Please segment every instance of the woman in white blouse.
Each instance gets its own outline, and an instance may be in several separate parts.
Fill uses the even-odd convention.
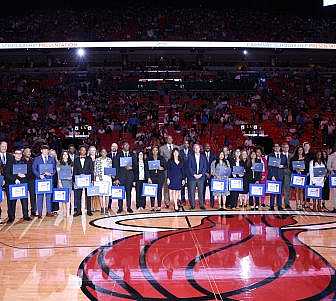
[[[113,160],[108,157],[107,156],[107,152],[105,148],[102,148],[100,152],[101,156],[95,160],[94,166],[95,166],[94,170],[95,178],[96,185],[101,187],[101,190],[104,191],[104,194],[100,196],[100,201],[101,213],[102,215],[106,215],[108,214],[108,210],[107,206],[109,197],[111,194],[112,179],[110,175],[105,175],[104,170],[106,168],[111,168],[112,166],[112,161]]]
[[[326,168],[326,166],[322,159],[322,154],[319,150],[316,154],[314,159],[310,161],[309,167],[310,185],[318,186],[319,187],[323,188],[325,180],[325,175],[323,176],[314,176],[314,168],[316,168],[321,167]],[[314,198],[313,203],[313,211],[317,211],[316,210],[320,211],[321,209],[321,200],[318,200],[317,205],[316,207],[316,201]]]

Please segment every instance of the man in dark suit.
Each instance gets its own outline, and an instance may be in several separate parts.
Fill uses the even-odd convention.
[[[22,159],[22,151],[19,149],[15,149],[14,154],[14,159],[7,163],[4,172],[7,192],[7,196],[9,196],[9,184],[10,185],[25,183],[27,183],[26,176],[25,174],[13,174],[13,164],[26,164]],[[15,219],[16,204],[16,200],[9,200],[9,197],[7,199],[8,215],[8,219],[7,223],[13,223]],[[28,214],[28,198],[20,199],[22,207],[23,219],[27,221],[31,220]]]
[[[204,147],[204,154],[207,160],[207,171],[205,179],[204,190],[204,198],[206,194],[206,189],[207,185],[209,187],[210,199],[210,205],[212,209],[214,206],[214,195],[212,191],[211,190],[211,178],[212,180],[211,173],[211,164],[216,158],[215,154],[211,151],[211,148],[209,143],[206,143]]]
[[[22,159],[25,164],[27,164],[27,169],[26,182],[28,185],[29,190],[29,194],[31,210],[31,216],[35,217],[39,216],[37,214],[36,198],[35,194],[34,179],[33,168],[32,170],[33,161],[31,157],[31,150],[29,147],[25,147],[23,153],[23,159]]]
[[[190,157],[188,163],[188,182],[189,200],[191,209],[195,209],[195,198],[196,186],[198,189],[198,194],[200,206],[200,209],[205,209],[204,204],[204,185],[207,169],[207,163],[206,159],[204,155],[200,153],[200,145],[196,144],[194,146],[194,153]]]
[[[56,163],[55,158],[49,155],[49,146],[47,145],[42,145],[41,148],[41,155],[37,156],[33,161],[32,170],[35,177],[35,179],[50,179],[52,180],[54,175],[56,172]],[[38,213],[38,218],[42,218],[43,205],[43,201],[44,195],[39,193],[36,197]],[[51,194],[45,194],[47,210],[47,212],[46,216],[48,217],[52,217],[52,203],[51,199],[53,194],[49,193]],[[51,172],[40,173],[39,165],[41,165],[42,164],[51,164],[52,168]]]
[[[128,143],[124,141],[123,146],[121,152],[117,155],[116,159],[117,163],[117,174],[116,181],[115,181],[117,185],[125,186],[127,212],[129,213],[133,213],[133,210],[131,208],[131,195],[134,179],[134,171],[136,167],[136,159],[134,155],[130,152],[130,148]],[[120,158],[122,158],[123,157],[131,157],[132,159],[132,164],[129,166],[123,166],[125,167],[120,166]],[[123,210],[123,200],[118,200],[118,209],[117,213],[121,213]]]
[[[70,144],[68,147],[68,151],[69,157],[71,161],[72,165],[74,162],[74,160],[77,156],[77,152],[75,147],[74,144]]]
[[[112,167],[115,168],[117,167],[117,162],[118,148],[118,144],[114,142],[114,143],[111,144],[111,152],[107,155],[112,161]],[[112,197],[109,197],[108,210],[112,215]],[[112,179],[115,180],[115,179],[116,178]]]
[[[6,167],[7,164],[11,163],[14,159],[13,155],[7,152],[8,146],[7,142],[3,141],[1,141],[0,144],[0,168],[4,171]],[[0,207],[0,222],[1,220],[1,205]],[[8,196],[7,194],[7,198],[8,200]],[[6,183],[4,184],[6,185]],[[4,187],[6,188],[6,186]],[[6,189],[4,190],[6,191]]]
[[[186,172],[188,168],[188,162],[190,157],[193,152],[190,147],[189,145],[189,141],[186,139],[185,139],[183,144],[180,149],[180,155],[183,160],[183,167]],[[187,187],[187,179],[184,179],[185,185],[182,185],[181,192],[181,200],[182,204],[185,204],[186,200],[185,199],[185,191]]]
[[[91,175],[91,182],[95,181],[94,180],[94,165],[92,160],[90,156],[87,156],[87,151],[84,145],[79,148],[79,156],[74,159],[73,172],[73,181],[75,181],[75,176],[82,175]],[[76,209],[74,215],[74,217],[82,215],[82,195],[84,188],[77,188],[75,184],[76,189],[74,189],[74,200]],[[87,215],[92,217],[91,206],[91,197],[85,195],[86,199],[86,203]]]
[[[284,170],[287,165],[287,160],[286,156],[281,153],[280,152],[280,147],[278,143],[274,144],[274,152],[269,155],[268,159],[271,157],[280,158],[281,160],[279,167],[269,166],[268,179],[274,181],[279,181],[283,182],[284,176]],[[270,210],[274,210],[274,206],[275,196],[277,199],[277,204],[278,210],[282,210],[282,196],[281,194],[274,196],[276,195],[271,194],[270,197]]]
[[[286,156],[287,163],[284,169],[283,187],[284,197],[285,208],[287,209],[291,209],[290,204],[290,188],[291,174],[290,163],[293,156],[293,154],[289,153],[289,147],[288,143],[283,143],[282,146],[282,153],[285,157]]]

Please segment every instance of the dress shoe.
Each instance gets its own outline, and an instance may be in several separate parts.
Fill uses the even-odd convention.
[[[87,212],[88,217],[89,216],[93,216],[93,214],[90,210],[89,212]]]
[[[270,211],[274,211],[274,207],[272,207],[274,206],[270,207]]]
[[[118,209],[117,214],[119,214],[123,212],[123,210],[122,209]]]
[[[336,208],[335,208],[330,212],[332,213],[336,213]]]
[[[193,210],[196,208],[193,206],[191,206],[190,209]]]
[[[263,207],[266,207],[266,205],[264,204],[260,205]]]
[[[133,210],[131,208],[127,208],[127,212],[129,213],[133,213]]]
[[[26,221],[30,221],[33,220],[29,217],[25,217],[24,220]]]
[[[82,215],[82,213],[80,212],[75,212],[73,216],[76,217]]]
[[[53,217],[55,216],[51,213],[47,213],[46,216],[49,217]]]
[[[283,210],[283,207],[282,206],[278,206],[278,210],[281,211]]]
[[[38,215],[38,219],[42,219],[42,215]]]
[[[201,211],[202,210],[205,210],[206,209],[205,206],[200,206]]]
[[[286,209],[292,210],[290,209],[292,209],[290,205],[286,205],[285,208]]]
[[[169,204],[166,204],[165,207],[167,209],[169,209]]]
[[[31,216],[34,217],[38,217],[38,214],[36,213],[31,213]]]
[[[11,224],[15,221],[13,220],[7,220],[6,224],[7,222],[7,224]]]

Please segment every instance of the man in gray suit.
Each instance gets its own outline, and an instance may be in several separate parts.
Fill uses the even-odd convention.
[[[283,143],[282,146],[282,151],[283,155],[285,155],[287,159],[287,165],[284,169],[283,188],[284,198],[285,208],[287,209],[291,209],[290,204],[290,188],[291,174],[290,163],[291,165],[291,160],[293,156],[293,154],[289,153],[289,147],[288,143]]]
[[[166,161],[167,162],[171,157],[172,152],[174,148],[178,148],[177,145],[173,144],[173,140],[171,136],[167,136],[166,141],[167,143],[160,147],[160,154]],[[167,182],[165,179],[164,188],[164,201],[166,208],[169,208],[169,204],[170,204],[168,188]]]

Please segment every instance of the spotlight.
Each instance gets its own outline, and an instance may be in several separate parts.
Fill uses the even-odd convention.
[[[248,53],[248,51],[247,50],[243,50],[243,54],[246,56]]]
[[[85,50],[83,48],[79,48],[78,50],[77,48],[77,54],[79,57],[83,57],[85,54]]]

